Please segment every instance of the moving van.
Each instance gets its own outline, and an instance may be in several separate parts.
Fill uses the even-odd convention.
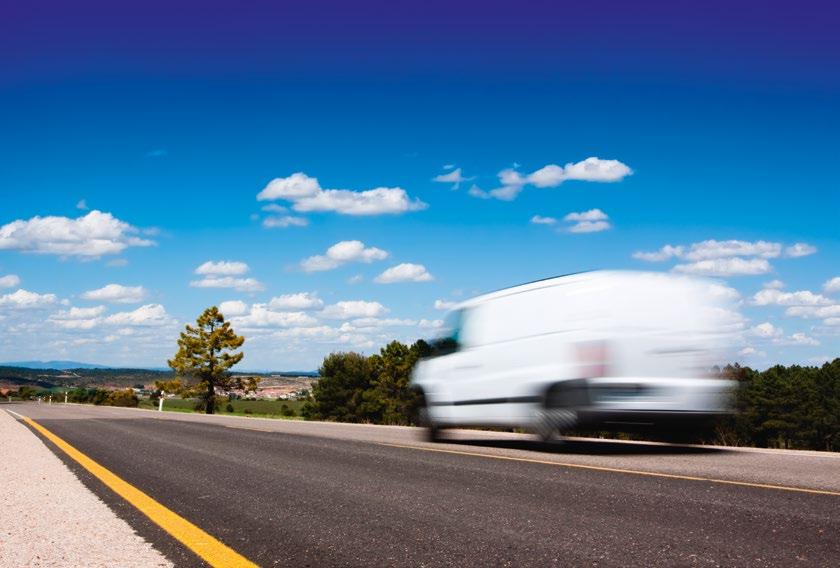
[[[412,384],[422,395],[421,420],[434,440],[442,429],[459,426],[520,427],[538,433],[544,440],[568,430],[590,429],[620,431],[651,429],[666,433],[692,433],[708,424],[711,419],[729,412],[733,382],[715,377],[714,366],[723,363],[741,322],[727,302],[734,291],[715,282],[661,273],[596,271],[548,279],[497,291],[458,304],[447,316],[444,335],[434,342],[434,354],[418,363],[412,375]]]

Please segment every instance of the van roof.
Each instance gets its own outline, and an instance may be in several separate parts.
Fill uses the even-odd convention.
[[[608,275],[633,277],[648,274],[654,274],[663,278],[678,279],[682,278],[665,273],[630,270],[589,270],[540,279],[489,292],[463,301],[455,305],[452,309],[455,310],[480,304],[492,299],[563,284],[568,284],[575,281],[582,281],[600,278]]]

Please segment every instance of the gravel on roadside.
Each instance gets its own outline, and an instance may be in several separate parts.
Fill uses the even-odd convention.
[[[0,410],[0,430],[2,441],[0,448],[0,479],[3,489],[0,493],[0,567],[172,567],[171,562],[142,538],[84,485],[29,429],[7,412]]]

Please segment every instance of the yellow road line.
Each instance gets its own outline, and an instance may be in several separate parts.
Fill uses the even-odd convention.
[[[135,507],[152,521],[194,552],[210,565],[214,567],[251,568],[256,565],[197,526],[156,501],[148,495],[119,477],[84,454],[30,418],[18,414],[26,423],[39,432],[108,487]]]
[[[526,458],[522,457],[504,456],[475,452],[389,443],[379,443],[379,445],[391,447],[468,456],[539,464],[614,473],[694,481],[698,481],[757,488],[823,495],[840,496],[840,492],[789,486],[757,483],[693,476],[600,466]]]

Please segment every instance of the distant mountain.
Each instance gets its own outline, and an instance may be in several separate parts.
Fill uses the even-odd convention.
[[[110,367],[104,365],[62,360],[55,360],[51,361],[28,361],[6,362],[0,362],[1,366],[37,369],[53,369],[57,370],[78,369],[109,369]]]

